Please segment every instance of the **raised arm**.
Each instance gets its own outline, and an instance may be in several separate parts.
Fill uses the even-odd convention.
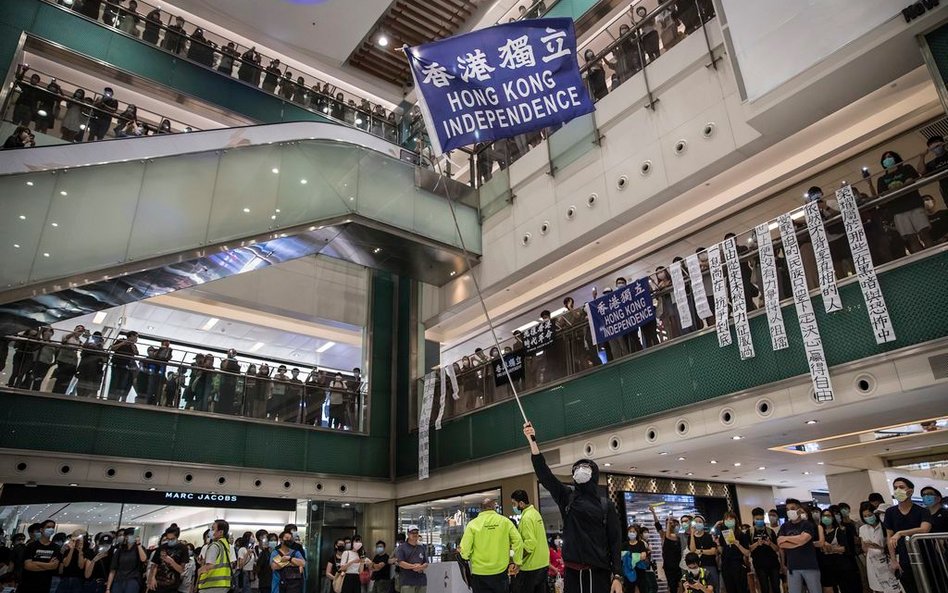
[[[558,505],[562,508],[568,504],[571,491],[570,488],[561,482],[553,475],[540,451],[537,443],[535,430],[530,422],[524,424],[524,434],[527,438],[531,451],[534,470],[539,482],[546,488]]]

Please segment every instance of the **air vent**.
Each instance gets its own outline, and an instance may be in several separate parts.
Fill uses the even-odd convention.
[[[948,378],[948,354],[943,354],[931,357],[928,360],[935,380],[945,379]]]

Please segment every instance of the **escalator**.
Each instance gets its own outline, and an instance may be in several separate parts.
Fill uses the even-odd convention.
[[[413,154],[370,134],[336,124],[297,122],[2,152],[0,156],[0,251],[5,265],[0,270],[0,333],[8,333],[171,292],[284,261],[319,253],[441,286],[464,269],[464,261],[447,196],[452,199],[467,247],[475,257],[481,253],[480,223],[474,190],[412,164]]]

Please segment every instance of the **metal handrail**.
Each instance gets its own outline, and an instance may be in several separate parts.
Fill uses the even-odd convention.
[[[945,593],[948,589],[948,533],[925,533],[908,536],[906,544],[912,569],[917,584],[919,593]]]

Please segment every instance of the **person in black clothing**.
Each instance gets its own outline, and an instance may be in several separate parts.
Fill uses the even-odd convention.
[[[233,76],[233,67],[239,56],[234,42],[229,42],[226,46],[220,49],[221,58],[217,68],[218,71],[228,76]]]
[[[631,593],[635,591],[642,593],[653,593],[651,585],[653,575],[649,575],[647,566],[651,561],[649,545],[645,539],[641,528],[636,525],[630,525],[627,531],[628,541],[623,543],[622,553],[639,554],[638,560],[632,560],[636,578],[632,583],[627,578],[623,585],[623,593]]]
[[[550,493],[560,510],[563,521],[563,559],[566,566],[565,575],[565,593],[577,593],[581,590],[586,593],[622,593],[624,579],[620,557],[622,532],[619,516],[614,504],[606,498],[600,497],[598,485],[599,470],[594,460],[582,459],[572,465],[573,485],[562,484],[552,473],[539,449],[532,424],[527,421],[523,431],[530,445],[533,467],[539,481]]]
[[[753,522],[750,533],[750,542],[749,549],[760,593],[781,593],[779,576],[780,570],[780,564],[775,532],[766,523],[765,512],[762,508],[758,507],[752,510]]]
[[[307,377],[304,383],[304,387],[303,422],[309,425],[317,426],[321,426],[322,422],[322,408],[325,397],[324,390],[327,383],[327,379],[325,371],[319,371],[313,368]]]
[[[61,552],[63,556],[59,583],[56,589],[56,593],[81,593],[84,580],[85,555],[86,551],[86,535],[80,532],[74,532],[69,538]]]
[[[17,588],[17,593],[49,593],[53,577],[57,574],[62,560],[61,546],[55,544],[51,541],[56,532],[56,523],[52,520],[47,520],[42,523],[39,532],[39,539],[28,543],[25,550],[22,575]]]
[[[84,593],[105,593],[111,562],[113,537],[109,534],[103,533],[96,536],[93,547],[86,550],[86,560],[84,570],[85,584]]]
[[[103,95],[94,101],[92,113],[89,124],[89,141],[95,141],[104,139],[109,129],[112,119],[112,115],[116,113],[118,108],[118,102],[113,95],[113,89],[109,87],[105,87]]]
[[[81,356],[76,372],[77,381],[76,392],[79,397],[93,397],[97,394],[102,382],[107,356],[103,349],[103,337],[101,332],[95,331],[82,347]]]
[[[146,580],[149,590],[158,593],[176,593],[181,585],[183,572],[189,559],[188,548],[179,541],[180,529],[173,523],[165,531],[162,537],[163,541],[152,554],[148,568],[148,576]]]
[[[23,126],[28,126],[34,118],[37,104],[41,90],[39,87],[41,80],[39,75],[35,73],[31,75],[28,84],[22,83],[22,78],[28,70],[28,66],[22,66],[17,76],[17,85],[20,89],[20,93],[14,105],[13,116],[13,123]]]
[[[26,546],[26,534],[20,533],[12,535],[11,542],[11,575],[14,582],[19,583],[21,579],[23,570],[23,565],[25,560]],[[32,533],[31,540],[32,542]]]
[[[138,333],[133,331],[115,342],[110,348],[113,353],[111,361],[111,376],[107,399],[115,401],[125,401],[131,387],[133,370],[138,366],[134,358],[139,354],[136,344],[138,340]]]
[[[254,46],[241,55],[240,60],[240,64],[238,70],[238,78],[242,81],[249,83],[256,87],[260,85],[260,78],[262,70],[260,66],[261,56],[256,51]]]
[[[753,272],[749,260],[743,256],[749,252],[749,248],[738,241],[736,244],[739,257],[741,257],[740,266],[746,306],[748,312],[756,310],[757,306],[753,299],[759,296],[760,292],[756,285],[753,284],[752,277]],[[736,237],[735,233],[726,233],[725,240]],[[727,277],[727,266],[724,265],[725,275]]]
[[[689,551],[698,555],[700,559],[700,565],[706,572],[709,584],[713,587],[715,592],[720,591],[720,578],[716,559],[719,552],[718,545],[714,537],[707,529],[707,525],[703,516],[696,514],[690,524],[689,543]]]
[[[587,88],[594,101],[597,101],[606,95],[608,91],[606,84],[606,75],[601,63],[595,61],[595,52],[591,49],[584,50],[584,59],[587,65],[586,75],[587,81]]]
[[[105,8],[102,13],[102,21],[106,24],[112,26],[118,26],[118,17],[121,4],[123,0],[106,0]]]
[[[35,115],[34,119],[36,132],[45,133],[54,125],[56,116],[59,110],[63,96],[61,88],[54,78],[48,84],[45,90],[43,89],[38,90]]]
[[[190,38],[190,42],[187,53],[187,58],[198,63],[209,67],[213,65],[213,50],[209,41],[205,38],[203,29],[196,27]]]
[[[39,330],[34,328],[22,331],[19,335],[19,339],[14,342],[14,354],[12,360],[11,372],[7,383],[7,387],[14,387],[25,388],[28,383],[30,370],[31,370],[36,353],[40,347],[39,340]]]
[[[290,100],[293,98],[294,94],[295,85],[292,79],[292,73],[288,70],[283,73],[283,77],[280,84],[279,94],[285,99]]]
[[[906,539],[912,535],[929,532],[931,528],[931,516],[929,510],[916,504],[912,500],[912,495],[914,491],[914,485],[908,478],[898,477],[893,482],[893,498],[900,503],[886,509],[883,522],[883,526],[886,532],[887,542],[891,568],[897,573],[906,593],[916,593],[917,589],[913,571],[910,565],[907,543]]]
[[[938,134],[929,138],[927,142],[927,148],[933,157],[925,160],[922,174],[926,176],[936,173],[948,167],[948,150],[946,150],[944,138]],[[940,192],[943,200],[948,204],[948,178],[944,178],[939,181]]]
[[[73,9],[85,16],[94,20],[98,20],[102,1],[100,0],[82,0],[82,2],[77,2],[73,4]]]
[[[236,400],[237,373],[240,373],[240,365],[236,358],[236,350],[229,349],[226,357],[221,361],[220,366],[221,372],[220,381],[219,402],[214,412],[225,414],[234,414],[237,409],[235,400]]]
[[[281,75],[280,64],[279,58],[271,61],[266,70],[262,85],[263,90],[274,94]]]
[[[824,588],[832,588],[842,593],[862,593],[862,583],[858,565],[856,561],[855,540],[857,534],[838,522],[839,508],[834,504],[821,512],[821,521],[824,531],[824,544],[820,551],[821,584]]]
[[[933,244],[930,224],[926,215],[922,198],[918,190],[913,190],[888,203],[883,207],[891,215],[897,231],[906,243],[906,247],[910,253],[915,253]],[[918,172],[911,165],[903,163],[901,156],[893,151],[887,151],[882,154],[881,163],[885,170],[884,174],[877,180],[877,191],[880,196],[888,192],[897,190],[912,183],[919,178]],[[897,252],[895,258],[901,257],[903,253]]]
[[[175,18],[175,25],[169,25],[165,33],[162,45],[163,49],[176,54],[181,54],[185,52],[187,34],[184,28],[184,18],[179,16]]]
[[[142,35],[143,40],[154,45],[158,44],[160,30],[162,25],[161,18],[161,13],[159,8],[155,8],[146,15],[145,20],[144,29]]]
[[[929,510],[931,527],[930,533],[948,533],[948,510],[944,506],[944,501],[940,491],[932,486],[926,486],[921,489],[921,494],[924,506]]]
[[[718,537],[718,541],[721,552],[721,577],[724,582],[724,586],[728,593],[748,593],[748,587],[747,570],[745,566],[745,558],[750,556],[750,537],[738,528],[736,513],[729,511],[724,514],[723,529]]]
[[[670,516],[667,517],[664,527],[660,522],[654,507],[650,506],[650,510],[653,516],[655,529],[660,535],[662,543],[662,562],[665,578],[671,589],[673,583],[678,583],[681,579],[681,571],[682,547],[679,538],[679,521]]]
[[[35,147],[35,138],[29,128],[24,125],[20,125],[15,129],[14,133],[6,139],[3,146],[3,150],[26,148]]]
[[[371,567],[373,572],[371,577],[372,587],[371,593],[389,593],[393,590],[392,586],[390,562],[390,557],[386,549],[386,543],[380,539],[376,544]]]
[[[139,593],[143,567],[147,561],[146,551],[135,536],[133,527],[119,531],[115,539],[116,546],[112,554],[109,576],[106,586],[106,592],[117,593]]]
[[[277,535],[272,533],[267,533],[266,530],[258,530],[256,534],[260,545],[260,550],[258,554],[255,571],[258,580],[260,593],[270,593],[272,584],[272,570],[270,560],[270,556],[274,550],[278,547],[279,543]]]

